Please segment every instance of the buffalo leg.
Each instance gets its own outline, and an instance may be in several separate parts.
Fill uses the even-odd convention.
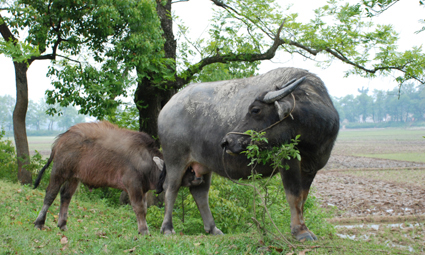
[[[171,165],[167,165],[167,174],[165,184],[165,213],[163,222],[161,228],[160,232],[166,235],[175,234],[172,221],[172,217],[173,207],[176,200],[177,196],[182,180],[184,174],[186,169],[185,164],[186,163],[182,163],[181,166]]]
[[[204,181],[200,186],[194,186],[190,187],[190,191],[196,203],[202,217],[204,224],[204,228],[206,232],[215,235],[223,235],[222,231],[217,228],[214,221],[209,205],[208,195],[211,181],[211,173],[203,175]]]
[[[302,195],[303,199],[302,202],[302,206],[301,211],[304,212],[304,205],[307,199],[310,189],[312,183],[316,175],[316,172],[312,173],[306,173],[302,171],[301,170],[302,190]],[[309,230],[308,230],[313,239],[313,240],[317,240],[317,238],[315,234]],[[301,219],[304,221],[304,218]],[[302,216],[303,218],[303,213]]]
[[[69,204],[73,195],[75,192],[78,186],[79,182],[77,179],[70,179],[63,185],[60,191],[61,202],[60,206],[60,210],[58,222],[58,227],[63,231],[67,230],[67,225],[66,227],[67,221]]]
[[[50,178],[50,182],[46,190],[46,194],[44,200],[43,206],[35,222],[34,223],[35,227],[41,230],[44,226],[46,218],[46,215],[49,208],[55,199],[61,187],[65,180],[64,179],[54,175],[54,170],[53,168],[52,173]]]
[[[305,201],[307,198],[309,189],[314,176],[311,178],[306,178],[307,176],[301,172],[300,161],[293,159],[287,162],[291,168],[289,170],[281,169],[280,171],[283,183],[285,189],[286,197],[288,203],[290,207],[291,215],[291,233],[296,237],[298,241],[313,240],[317,240],[317,237],[310,231],[308,229],[304,222],[303,211]]]

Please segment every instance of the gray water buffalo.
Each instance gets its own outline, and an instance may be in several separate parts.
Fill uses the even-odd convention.
[[[92,123],[81,123],[73,126],[67,131],[57,137],[54,143],[50,157],[47,163],[40,172],[34,184],[34,189],[38,186],[44,172],[54,159],[53,166],[50,177],[50,182],[47,188],[42,209],[34,223],[36,228],[42,229],[45,223],[46,213],[60,190],[61,197],[60,212],[57,226],[62,230],[66,229],[68,205],[80,181],[91,188],[110,187],[124,190],[129,194],[130,202],[137,218],[139,234],[149,234],[146,218],[146,192],[157,188],[157,194],[162,191],[163,180],[159,180],[166,177],[162,174],[162,169],[165,168],[161,152],[156,148],[154,139],[145,133],[122,129],[108,122],[104,121]]]
[[[159,114],[158,123],[158,131],[163,150],[165,164],[167,165],[167,174],[164,187],[165,191],[165,215],[161,230],[164,234],[173,234],[172,211],[181,182],[187,168],[191,167],[198,178],[203,177],[199,185],[190,187],[190,191],[194,198],[203,219],[205,231],[212,234],[222,234],[215,224],[208,202],[208,194],[212,172],[231,179],[246,178],[251,175],[251,167],[247,166],[249,162],[246,156],[239,154],[249,142],[250,138],[241,133],[250,129],[258,131],[266,129],[266,135],[270,146],[282,145],[301,134],[298,147],[302,160],[293,159],[283,162],[290,166],[289,170],[279,169],[291,212],[291,232],[299,240],[317,240],[316,236],[306,227],[303,216],[303,208],[312,182],[318,170],[324,167],[328,160],[339,130],[339,117],[328,94],[327,90],[320,78],[306,70],[294,68],[279,68],[262,75],[243,79],[194,84],[190,85],[172,97]],[[273,168],[268,165],[258,165],[255,170],[263,176],[273,175]]]

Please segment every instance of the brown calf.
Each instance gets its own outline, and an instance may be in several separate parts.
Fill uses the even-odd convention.
[[[36,228],[42,229],[45,223],[46,213],[60,190],[61,201],[58,227],[62,230],[66,230],[67,214],[69,203],[80,181],[91,188],[110,187],[124,190],[129,194],[130,202],[137,218],[139,234],[149,234],[146,218],[147,207],[146,202],[146,192],[156,188],[159,194],[162,190],[163,180],[159,181],[163,166],[162,153],[155,147],[153,139],[146,133],[122,129],[106,121],[91,123],[81,123],[73,126],[67,131],[57,137],[54,143],[50,157],[47,163],[40,172],[35,183],[35,188],[39,185],[42,175],[54,158],[53,166],[42,209],[34,223]]]

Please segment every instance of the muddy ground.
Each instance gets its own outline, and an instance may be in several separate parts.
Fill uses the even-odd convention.
[[[412,143],[412,141],[375,141],[367,142],[349,141],[337,142],[331,157],[325,168],[319,171],[313,183],[312,189],[321,202],[321,206],[335,211],[334,221],[340,220],[345,221],[354,217],[377,217],[381,219],[387,217],[389,222],[394,217],[394,221],[398,222],[397,217],[409,217],[416,216],[425,217],[425,163],[392,160],[354,156],[356,154],[391,153],[397,150],[398,152],[421,151],[425,150],[425,139]]]
[[[366,217],[379,216],[400,216],[425,215],[425,190],[421,183],[414,185],[393,180],[380,180],[379,173],[386,174],[386,171],[380,170],[392,168],[392,171],[402,171],[401,169],[407,168],[414,174],[418,174],[419,170],[425,177],[425,164],[389,160],[347,156],[339,156],[331,158],[330,165],[334,165],[336,170],[320,170],[313,183],[313,188],[317,197],[320,198],[322,207],[328,208],[332,208],[336,207],[336,218]],[[375,171],[375,177],[363,176],[356,176],[354,171]]]
[[[425,163],[373,158],[374,154],[399,153],[415,153],[425,151],[425,139],[418,139],[407,141],[398,141],[394,139],[374,141],[345,140],[336,143],[331,157],[326,167],[318,172],[312,186],[312,191],[319,200],[322,208],[332,211],[333,217],[329,220],[336,227],[337,235],[341,237],[383,244],[392,248],[386,252],[405,254],[425,254]],[[355,156],[357,155],[367,155],[371,157]]]

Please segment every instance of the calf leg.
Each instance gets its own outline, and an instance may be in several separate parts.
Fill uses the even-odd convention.
[[[138,226],[138,233],[142,235],[149,235],[149,232],[146,220],[147,208],[147,204],[146,193],[143,193],[142,189],[138,187],[133,187],[128,189],[127,190],[127,191],[129,195],[130,202],[134,211],[136,215]]]
[[[308,229],[304,222],[303,213],[304,204],[307,198],[309,189],[314,176],[307,178],[308,176],[301,172],[301,168],[300,163],[297,159],[293,159],[287,162],[291,168],[288,170],[281,169],[280,171],[283,183],[285,190],[287,201],[290,207],[291,215],[291,233],[296,237],[298,241],[313,240],[317,240],[317,237],[310,231]]]
[[[206,232],[215,235],[223,235],[222,231],[217,228],[214,221],[211,211],[209,207],[208,195],[210,186],[211,178],[211,173],[203,175],[205,181],[198,186],[194,186],[190,187],[190,191],[197,205],[203,220],[204,224],[204,228]]]
[[[67,225],[66,227],[67,221],[69,204],[73,195],[75,192],[78,186],[79,182],[77,179],[73,178],[73,179],[68,180],[62,187],[60,191],[61,201],[59,217],[58,223],[58,227],[63,231],[67,230]]]
[[[53,202],[59,192],[60,188],[65,181],[65,179],[61,177],[54,174],[55,173],[55,169],[53,169],[52,172],[50,179],[50,182],[46,190],[46,194],[44,200],[43,206],[37,218],[34,223],[35,227],[41,230],[44,226],[46,218],[46,215],[49,208]]]

